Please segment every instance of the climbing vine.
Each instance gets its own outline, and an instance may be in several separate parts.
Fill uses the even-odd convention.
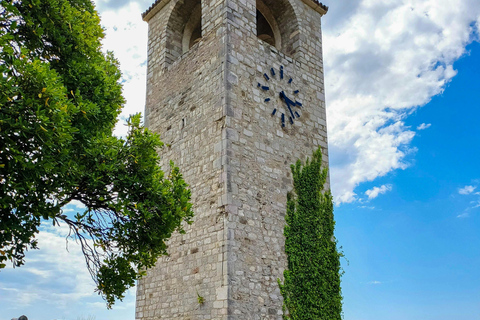
[[[323,192],[324,187],[327,177],[327,168],[321,168],[322,158],[320,147],[313,155],[312,160],[307,159],[304,166],[299,160],[291,167],[293,178],[293,190],[287,197],[286,225],[284,230],[285,240],[285,248],[287,256],[288,266],[284,273],[284,284],[279,283],[284,300],[284,319],[301,320],[336,320],[341,319],[342,307],[342,300],[340,282],[340,258],[342,254],[338,252],[334,234],[333,201],[329,191]]]

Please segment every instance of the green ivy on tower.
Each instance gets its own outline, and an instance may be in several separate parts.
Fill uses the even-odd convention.
[[[293,190],[287,197],[286,225],[284,230],[285,240],[285,246],[288,262],[288,267],[284,272],[284,284],[279,283],[284,300],[284,319],[301,320],[334,320],[341,319],[342,307],[342,300],[340,282],[340,258],[342,254],[338,252],[334,235],[333,200],[329,191],[322,192],[327,178],[327,168],[321,168],[322,160],[321,150],[319,147],[313,154],[312,160],[307,159],[305,166],[298,160],[291,168],[293,176]]]

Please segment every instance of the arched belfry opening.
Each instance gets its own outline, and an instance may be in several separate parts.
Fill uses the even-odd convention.
[[[257,9],[256,17],[257,29],[257,37],[260,39],[273,46],[275,46],[275,35],[272,28],[269,23],[268,21],[262,13]]]
[[[183,1],[178,1],[172,11],[168,20],[166,33],[167,37],[166,52],[166,60],[167,64],[171,64],[183,54],[190,50],[193,46],[201,40],[202,36],[202,21],[201,0],[185,0]]]
[[[268,6],[261,0],[256,0],[256,13],[257,33],[257,37],[261,40],[275,47],[280,50],[281,48],[281,35],[275,18]]]
[[[298,46],[299,28],[297,19],[293,8],[288,0],[256,0],[256,11],[257,33],[257,37],[261,40],[273,46],[279,50],[287,54],[292,55],[296,52],[296,46]]]
[[[201,40],[202,36],[201,12],[201,5],[200,1],[196,1],[198,2],[194,8],[185,26],[183,33],[183,38],[182,45],[183,53],[187,52],[192,46]]]

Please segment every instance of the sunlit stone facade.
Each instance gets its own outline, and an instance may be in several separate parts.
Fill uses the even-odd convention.
[[[149,26],[147,97],[145,113],[147,127],[160,134],[166,146],[161,152],[165,167],[170,159],[177,163],[191,188],[195,215],[194,224],[187,226],[185,235],[175,234],[170,241],[169,256],[161,259],[138,284],[136,314],[136,320],[171,319],[282,319],[282,299],[277,282],[286,267],[283,232],[287,192],[292,188],[290,165],[298,159],[304,160],[320,145],[323,149],[325,166],[328,162],[321,29],[321,17],[328,9],[314,0],[158,0],[143,15]]]

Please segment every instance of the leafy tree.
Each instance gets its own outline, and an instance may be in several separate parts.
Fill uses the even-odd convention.
[[[24,264],[25,250],[37,248],[36,235],[41,224],[50,219],[54,225],[64,223],[69,225],[71,236],[81,243],[89,270],[109,308],[132,285],[145,268],[153,266],[159,256],[166,253],[166,241],[175,230],[181,230],[182,221],[190,222],[192,215],[189,191],[177,167],[171,164],[168,176],[160,169],[157,151],[162,145],[159,137],[141,126],[139,114],[128,119],[129,131],[125,139],[113,136],[112,132],[124,101],[122,97],[118,64],[111,53],[102,54],[100,41],[104,36],[97,13],[91,0],[0,0],[0,268],[5,267],[8,260],[16,267]],[[73,217],[63,213],[62,208],[75,199],[86,205],[86,211]]]
[[[286,225],[284,231],[285,239],[285,248],[289,267],[284,272],[284,284],[279,283],[284,300],[284,319],[303,320],[341,320],[342,300],[340,282],[340,254],[337,250],[334,234],[333,202],[330,192],[323,192],[327,176],[327,168],[321,169],[322,156],[320,148],[313,153],[312,160],[307,159],[305,166],[298,160],[295,165],[291,166],[294,190],[288,194],[287,203]]]

